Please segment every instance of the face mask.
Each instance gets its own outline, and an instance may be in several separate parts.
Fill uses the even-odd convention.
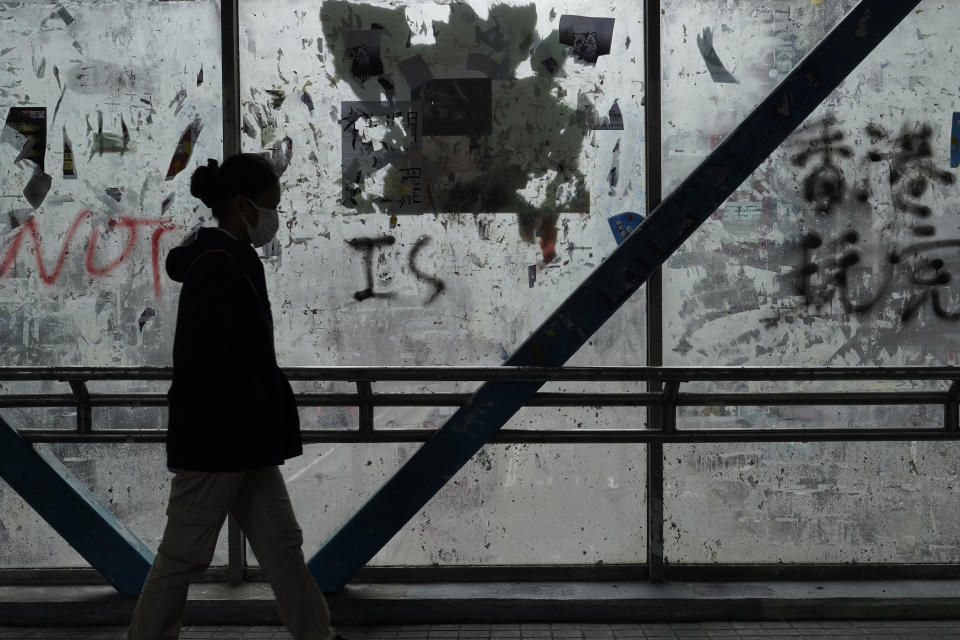
[[[252,227],[241,214],[241,219],[246,226],[253,246],[258,248],[268,243],[275,235],[279,227],[278,209],[261,207],[248,198],[246,199],[259,210],[259,219],[256,227]]]

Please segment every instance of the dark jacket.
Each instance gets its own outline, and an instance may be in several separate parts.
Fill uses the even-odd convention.
[[[273,325],[262,264],[252,245],[236,239],[219,228],[201,227],[168,253],[165,264],[168,277],[183,284],[180,294],[173,351],[173,381],[168,393],[169,417],[166,446],[168,467],[200,471],[238,471],[279,464],[303,453],[299,419],[291,386],[277,364],[274,349]]]

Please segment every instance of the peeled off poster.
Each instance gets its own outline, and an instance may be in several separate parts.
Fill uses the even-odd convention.
[[[39,170],[43,171],[44,167],[47,133],[47,112],[46,107],[10,107],[5,122],[5,134],[1,140],[22,145],[19,150],[17,161],[25,159],[33,161]]]

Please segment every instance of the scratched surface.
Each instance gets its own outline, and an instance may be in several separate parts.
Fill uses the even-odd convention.
[[[286,201],[295,213],[282,228],[281,253],[264,263],[275,310],[280,306],[278,357],[289,364],[499,365],[616,245],[606,218],[622,211],[643,211],[642,26],[630,3],[615,2],[594,14],[575,2],[438,5],[432,2],[323,3],[319,11],[295,1],[242,1],[240,39],[245,151],[285,150],[284,137],[292,140],[292,159],[283,176]],[[559,563],[634,562],[644,558],[643,447],[495,446],[485,449],[372,560],[373,564]],[[411,445],[307,446],[304,457],[283,468],[310,547],[323,544],[416,449]],[[431,126],[422,111],[410,118],[412,92],[426,68],[432,78],[491,79],[490,134],[426,135],[432,130],[480,130],[450,118]],[[570,364],[643,364],[645,360],[643,293],[639,293]],[[606,428],[643,425],[642,410],[524,409],[505,428]],[[558,39],[560,16],[584,13],[616,18],[611,51],[592,64],[580,63]],[[381,407],[375,412],[378,428],[439,428],[453,409]],[[356,411],[327,408],[300,412],[306,424],[355,426]],[[478,385],[470,384],[376,384],[383,392],[470,391]],[[381,72],[355,49],[369,31],[378,31]],[[601,125],[615,101],[622,114],[623,129],[590,129]],[[546,391],[598,389],[589,385],[549,385]],[[478,71],[476,54],[497,66]],[[559,64],[552,74],[543,61],[551,57]],[[322,385],[323,389],[353,390],[350,385]],[[420,56],[420,72],[407,60]],[[606,390],[640,390],[636,384]]]
[[[277,243],[262,252],[275,319],[277,355],[282,365],[499,365],[590,271],[617,246],[606,218],[623,211],[644,211],[642,26],[629,2],[589,11],[580,3],[461,4],[455,10],[431,2],[355,3],[241,2],[243,150],[269,153],[283,171],[284,197]],[[222,156],[219,37],[216,2],[84,2],[0,3],[0,126],[11,123],[0,141],[0,363],[15,365],[169,365],[179,285],[165,277],[163,257],[196,224],[214,224],[204,206],[189,195],[189,175],[197,165]],[[550,446],[494,446],[405,530],[373,562],[385,564],[641,561],[644,552],[642,447]],[[312,446],[284,467],[310,548],[319,546],[413,450],[414,445]],[[153,550],[160,543],[169,481],[162,446],[49,445]],[[84,561],[7,489],[0,485],[0,566],[84,566]],[[639,293],[575,358],[571,364],[642,364],[645,360],[643,293]],[[524,409],[507,428],[593,428],[643,425],[642,411]],[[438,428],[450,409],[382,407],[375,414],[379,428]],[[111,408],[94,410],[96,428],[163,428],[166,410]],[[574,45],[560,43],[560,20],[566,14],[615,18],[611,41],[579,38]],[[69,408],[2,411],[17,427],[75,428],[75,413]],[[304,428],[357,428],[357,410],[302,407]],[[382,106],[410,102],[419,76],[422,138],[414,145],[410,122]],[[474,384],[376,385],[378,391],[470,391]],[[92,383],[93,391],[166,391],[166,384]],[[2,385],[0,392],[69,391],[63,383]],[[362,185],[342,177],[352,161],[366,173]],[[388,143],[396,153],[389,168],[372,165]],[[299,390],[353,391],[352,386],[293,384]],[[45,117],[46,136],[20,156]],[[417,69],[399,63],[419,54],[430,76]],[[432,172],[417,174],[413,159],[430,159]],[[565,384],[545,390],[598,390],[596,386]],[[213,563],[227,562],[223,532]],[[371,116],[349,120],[350,107],[359,105]],[[401,199],[396,221],[385,197]],[[639,391],[638,384],[604,390]],[[51,180],[45,195],[40,167]]]
[[[953,80],[960,68],[952,52],[960,21],[960,6],[924,1],[698,231],[664,266],[664,362],[668,365],[876,366],[957,364],[959,295],[947,274],[959,267],[955,217],[960,197],[950,161],[951,116],[958,96]],[[665,447],[665,554],[673,562],[953,562],[960,560],[959,521],[956,513],[958,445],[905,442],[856,444],[826,443],[733,444]],[[664,192],[674,188],[854,3],[806,1],[704,3],[666,0],[663,27]],[[679,427],[863,427],[932,426],[943,424],[942,407],[909,405],[878,407],[687,407],[680,411]],[[945,383],[869,383],[809,385],[768,384],[684,385],[689,391],[793,391],[946,389]],[[737,83],[714,81],[695,40],[710,26],[716,58]]]
[[[221,156],[222,140],[219,37],[197,37],[204,29],[215,34],[219,28],[219,3],[203,0],[188,2],[84,2],[0,3],[0,129],[16,107],[46,108],[46,140],[34,150],[43,152],[43,169],[51,178],[50,190],[35,209],[24,194],[37,162],[15,161],[21,146],[4,141],[0,146],[0,360],[4,366],[101,365],[169,365],[179,287],[162,272],[165,252],[208,211],[189,194],[188,175],[198,159]],[[92,492],[155,551],[163,531],[170,478],[162,445],[91,445],[53,444],[44,446],[87,483]],[[0,483],[0,567],[87,566],[83,559],[6,486]],[[4,418],[18,428],[75,428],[75,412],[68,407],[31,410],[3,409]],[[165,409],[93,410],[98,428],[165,427]],[[166,181],[180,138],[200,118],[201,126],[188,168]],[[69,392],[65,382],[3,384],[0,393]],[[96,391],[124,390],[165,391],[168,385],[90,385]],[[214,558],[215,565],[227,562],[225,531]],[[69,143],[74,165],[64,170],[65,140]],[[154,247],[160,259],[158,271],[153,264]],[[174,230],[163,233],[165,220]]]

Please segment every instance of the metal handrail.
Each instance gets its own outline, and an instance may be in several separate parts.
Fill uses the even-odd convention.
[[[463,406],[471,393],[375,393],[372,384],[377,381],[418,381],[441,382],[476,380],[634,382],[657,380],[666,383],[663,391],[630,393],[542,392],[535,394],[527,407],[662,406],[665,424],[660,428],[535,430],[531,429],[502,429],[491,442],[654,442],[872,440],[960,439],[960,368],[919,366],[905,367],[629,367],[347,367],[288,367],[282,369],[290,381],[352,381],[357,387],[357,393],[295,393],[297,406],[357,406],[360,412],[359,429],[333,430],[302,429],[303,442],[393,442],[426,441],[436,432],[431,429],[374,429],[374,406]],[[74,393],[24,394],[0,395],[0,407],[77,406],[77,428],[74,433],[61,429],[21,429],[20,434],[31,442],[98,442],[164,441],[166,429],[93,429],[91,407],[142,406],[167,406],[166,393],[91,393],[86,385],[89,381],[129,380],[172,380],[173,367],[0,367],[0,381],[58,380],[68,382]],[[892,405],[896,404],[936,404],[944,406],[944,426],[927,428],[803,429],[765,428],[677,429],[677,408],[683,406],[850,405]],[[700,381],[772,381],[903,380],[943,380],[950,387],[942,391],[793,392],[680,393],[681,383]]]
[[[328,366],[324,367],[280,367],[289,380],[362,381],[486,381],[499,380],[528,381],[691,381],[746,381],[757,380],[780,381],[883,380],[960,380],[960,366],[838,367],[768,367],[760,366],[726,367],[717,366],[683,367],[608,366],[594,367],[440,366]],[[0,367],[0,381],[47,380],[172,380],[173,367]]]
[[[491,380],[625,382],[657,381],[664,383],[662,391],[629,393],[565,392],[539,392],[525,406],[659,406],[663,418],[657,426],[614,429],[500,429],[489,443],[646,443],[648,452],[666,443],[960,440],[960,367],[835,368],[777,367],[640,367],[282,367],[289,381],[349,381],[356,385],[357,393],[294,393],[298,406],[355,406],[359,408],[359,429],[301,429],[303,443],[426,442],[437,433],[434,429],[374,429],[374,406],[461,406],[471,397],[471,393],[379,393],[372,390],[375,382]],[[77,406],[77,429],[20,429],[19,434],[29,442],[165,442],[167,429],[93,429],[91,407],[140,406],[165,406],[169,402],[166,393],[90,393],[87,382],[114,380],[172,380],[172,367],[62,367],[46,368],[0,367],[0,381],[58,380],[68,382],[73,393],[29,394],[0,394],[0,407],[45,406]],[[690,429],[677,427],[677,408],[683,406],[782,405],[849,405],[938,404],[944,407],[944,425],[930,428],[756,428]],[[943,380],[949,387],[941,391],[913,391],[681,393],[684,381],[740,382],[752,380],[785,381]],[[664,570],[662,547],[651,547],[663,525],[661,479],[648,488],[648,578],[660,581]],[[245,537],[232,519],[228,528],[229,554],[228,577],[232,585],[245,578]]]

